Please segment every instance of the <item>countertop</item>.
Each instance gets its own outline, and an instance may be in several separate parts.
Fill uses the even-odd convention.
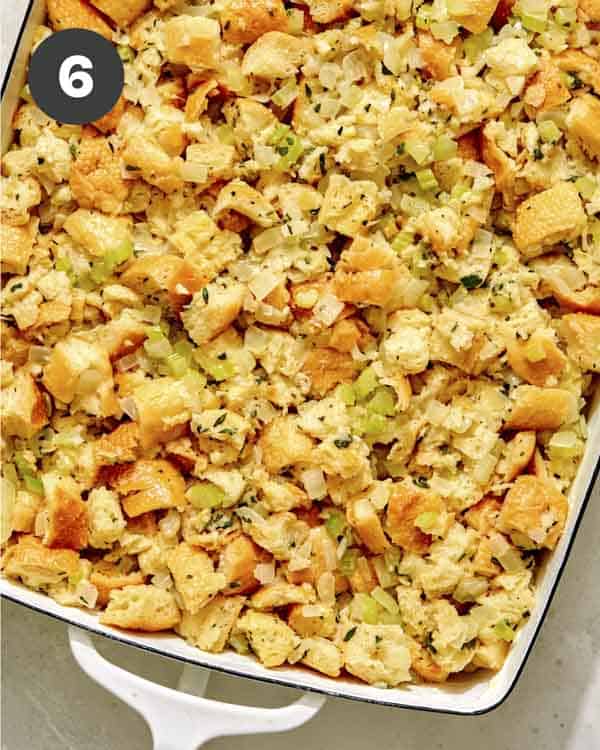
[[[548,618],[521,679],[506,703],[491,714],[476,718],[454,717],[372,706],[330,699],[314,721],[288,734],[219,739],[206,745],[209,750],[331,749],[362,750],[369,747],[396,750],[490,750],[594,750],[600,747],[600,549],[600,489],[597,485]],[[149,750],[151,737],[141,717],[96,684],[80,671],[68,650],[65,625],[16,605],[2,602],[2,750]],[[208,694],[235,702],[262,705],[281,705],[294,699],[295,691],[259,685],[221,675],[212,675]],[[169,686],[175,684],[180,668],[176,663],[103,641],[99,644],[104,655],[123,666]],[[26,0],[2,0],[2,66],[2,75],[27,4]]]

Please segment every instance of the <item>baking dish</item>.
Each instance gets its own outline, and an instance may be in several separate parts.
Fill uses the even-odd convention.
[[[294,667],[267,670],[252,659],[232,653],[214,655],[200,652],[173,635],[140,635],[116,631],[101,625],[93,614],[64,607],[50,599],[11,582],[0,580],[0,593],[10,599],[90,631],[187,663],[227,672],[236,675],[294,687],[312,692],[393,706],[468,715],[484,713],[499,705],[509,694],[525,664],[557,585],[600,466],[597,447],[600,443],[600,411],[597,397],[590,419],[590,433],[586,452],[570,494],[571,510],[564,534],[557,548],[540,572],[538,587],[538,605],[528,623],[521,631],[502,670],[498,674],[481,673],[451,681],[443,686],[416,685],[395,689],[381,689],[348,679],[331,679]],[[133,692],[147,696],[147,703],[134,705],[147,717],[160,713],[162,719],[181,724],[166,706],[179,705],[174,695],[110,668],[95,655],[88,637],[71,629],[71,640],[76,657],[84,669],[123,698],[132,701]],[[265,716],[247,712],[235,719],[233,713],[217,708],[218,704],[195,702],[182,697],[183,711],[193,710],[199,717],[201,705],[216,724],[201,739],[218,734],[288,728],[310,717],[320,707],[320,701],[309,697],[284,714]],[[43,19],[43,1],[37,0],[30,4],[21,36],[3,90],[2,114],[3,128],[3,150],[11,142],[10,121],[25,75],[25,64],[33,28]],[[167,747],[168,738],[161,734],[156,746]],[[255,723],[243,725],[250,715]],[[156,711],[156,700],[161,701],[161,711]],[[189,739],[197,744],[199,737]]]

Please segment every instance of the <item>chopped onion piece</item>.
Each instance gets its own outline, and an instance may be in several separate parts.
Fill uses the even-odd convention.
[[[319,599],[325,604],[333,605],[335,602],[335,576],[330,572],[324,572],[319,578],[316,586]]]
[[[323,471],[319,468],[315,468],[311,469],[307,469],[301,473],[301,480],[306,491],[310,499],[315,500],[324,498],[327,494],[327,488]]]
[[[130,397],[125,397],[119,400],[119,406],[127,416],[134,421],[138,421],[138,410],[135,401]]]
[[[274,561],[267,563],[260,563],[255,566],[254,571],[254,577],[263,585],[271,583],[275,580],[275,565]]]

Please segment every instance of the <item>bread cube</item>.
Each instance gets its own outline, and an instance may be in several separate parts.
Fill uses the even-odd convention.
[[[316,22],[320,24],[327,24],[345,18],[353,7],[353,0],[307,0],[307,3],[311,18]]]
[[[115,214],[120,212],[129,192],[127,184],[121,177],[121,164],[119,158],[110,147],[107,139],[95,137],[83,137],[79,146],[76,158],[70,170],[69,183],[74,200],[84,209],[96,209],[108,214]]]
[[[198,345],[205,344],[223,332],[237,317],[241,310],[246,294],[246,288],[243,284],[235,282],[225,282],[217,280],[206,285],[203,290],[194,294],[191,304],[181,314],[181,320],[191,339]]]
[[[421,646],[416,640],[411,639],[409,645],[411,656],[411,666],[414,672],[427,682],[438,683],[445,682],[450,673],[434,661],[429,651]]]
[[[301,521],[292,513],[284,512],[269,515],[264,521],[259,523],[253,522],[246,525],[244,530],[249,534],[257,545],[271,553],[277,560],[289,560],[294,550],[305,541],[309,533],[309,527],[305,522]]]
[[[110,111],[100,118],[92,122],[95,128],[104,133],[115,132],[126,109],[126,101],[122,94]]]
[[[600,94],[600,62],[593,57],[578,49],[570,48],[553,57],[554,63],[563,71],[569,73],[576,73],[579,78],[586,84],[592,87],[595,94]]]
[[[122,28],[128,26],[143,13],[147,11],[152,4],[152,0],[91,0],[92,4],[103,13],[114,21],[116,25]]]
[[[89,333],[99,345],[106,350],[111,361],[118,359],[136,350],[147,336],[148,326],[127,310],[118,317],[103,325],[98,326]]]
[[[476,34],[484,32],[490,22],[499,3],[499,0],[461,0],[461,3],[454,3],[450,12],[451,19],[456,21],[471,33]]]
[[[100,607],[104,607],[108,603],[111,591],[118,589],[122,589],[128,586],[134,586],[144,584],[145,580],[145,576],[139,571],[134,571],[126,572],[123,566],[119,566],[101,559],[99,562],[94,564],[93,569],[90,575],[90,583],[95,586],[98,591],[97,603]]]
[[[307,353],[302,364],[302,372],[310,378],[312,394],[322,397],[340,383],[349,383],[355,378],[357,370],[357,364],[348,352],[340,352],[328,347],[315,347]]]
[[[297,653],[302,654],[301,659],[302,663],[320,672],[332,677],[338,677],[341,671],[343,664],[343,657],[338,647],[330,640],[320,637],[304,638],[297,648]]]
[[[278,31],[268,31],[257,39],[246,51],[242,63],[242,73],[246,76],[252,75],[257,77],[269,79],[286,78],[294,76],[307,57],[310,47],[310,40]]]
[[[215,572],[211,558],[202,550],[191,546],[184,541],[167,554],[167,564],[175,582],[175,586],[182,599],[185,610],[192,614],[196,613],[210,601],[226,584],[225,576],[221,573]]]
[[[513,236],[516,245],[523,255],[529,258],[543,253],[544,246],[550,246],[561,241],[569,241],[577,238],[585,228],[587,220],[579,194],[574,184],[570,182],[561,182],[527,199],[518,206]]]
[[[107,609],[100,615],[100,622],[105,625],[110,625],[125,629],[137,630],[147,632],[156,632],[170,629],[179,624],[181,617],[174,595],[170,592],[152,585],[135,585],[113,590],[110,593]]]
[[[551,61],[542,57],[539,61],[539,69],[528,85],[525,96],[525,102],[533,104],[540,112],[556,109],[570,99],[571,95],[569,90],[563,81],[559,68]]]
[[[379,518],[374,508],[369,499],[365,497],[352,501],[347,505],[346,512],[347,517],[350,524],[356,531],[362,542],[372,553],[379,554],[385,551],[390,545],[385,535]]]
[[[22,275],[26,273],[29,261],[33,252],[33,246],[37,232],[38,218],[32,218],[26,225],[18,226],[12,226],[5,223],[0,224],[0,245],[2,249],[1,260],[1,268],[2,272]]]
[[[230,145],[217,143],[194,143],[187,147],[186,152],[186,164],[190,164],[206,170],[206,183],[211,183],[219,180],[231,178],[236,155],[236,151],[234,147]]]
[[[120,537],[126,526],[117,494],[102,487],[92,489],[88,495],[87,504],[88,529],[89,533],[89,545],[97,549],[110,548]]]
[[[140,446],[139,430],[138,425],[134,422],[127,422],[120,425],[114,430],[101,436],[93,445],[95,458],[98,465],[110,465],[118,463],[129,462],[135,461],[138,457]]]
[[[592,159],[600,160],[600,134],[598,130],[598,123],[600,116],[600,100],[596,97],[590,94],[576,98],[571,105],[569,113],[567,117],[567,125],[570,133],[581,142],[583,148]]]
[[[183,509],[185,502],[185,482],[179,471],[169,462],[161,459],[153,460],[143,459],[119,471],[112,482],[113,487],[118,494],[122,496],[121,502],[123,509],[129,518],[134,518],[150,511],[162,509],[175,508]]]
[[[40,186],[36,179],[32,177],[21,178],[14,176],[10,177],[0,177],[0,222],[7,226],[22,226],[28,224],[30,219],[29,211],[33,207],[39,205],[42,196]]]
[[[238,621],[237,628],[246,635],[254,652],[262,663],[269,668],[279,666],[285,662],[291,654],[298,640],[291,628],[275,615],[257,612],[249,610]]]
[[[236,44],[250,44],[264,34],[271,31],[285,31],[288,26],[288,18],[282,0],[226,0],[220,15],[220,19],[223,30],[223,38],[226,42]]]
[[[42,496],[35,493],[22,490],[17,491],[12,513],[11,527],[13,532],[21,532],[30,533],[34,531],[36,516],[43,502]]]
[[[239,179],[234,179],[222,188],[219,194],[212,214],[217,217],[222,213],[229,210],[233,210],[247,217],[253,222],[262,227],[268,228],[277,222],[278,217],[270,202],[258,191]]]
[[[425,64],[425,68],[432,77],[436,80],[444,80],[454,74],[456,69],[454,63],[456,51],[454,47],[434,38],[429,32],[419,32],[418,37],[418,46]]]
[[[91,255],[95,257],[103,257],[107,251],[117,249],[131,241],[131,219],[127,217],[111,217],[96,211],[81,208],[70,214],[64,224],[64,229],[74,241],[80,245]]]
[[[510,337],[507,342],[507,352],[509,365],[518,376],[531,385],[542,386],[546,385],[549,380],[556,383],[565,367],[567,359],[562,352],[554,342],[551,330],[538,329],[526,340],[515,337]]]
[[[511,405],[509,413],[504,424],[504,429],[518,429],[539,431],[557,429],[566,422],[572,421],[577,415],[577,404],[575,396],[569,391],[559,388],[542,388],[531,385],[526,385],[515,388],[511,395]]]
[[[543,480],[533,476],[519,476],[504,498],[498,521],[498,528],[508,534],[516,532],[523,534],[536,545],[553,549],[562,533],[568,513],[568,501],[550,480]]]
[[[426,369],[429,363],[430,355],[430,336],[429,317],[419,310],[403,312],[397,312],[390,319],[388,325],[388,334],[382,342],[380,348],[383,361],[386,365],[387,370],[404,374],[416,374]]]
[[[139,427],[140,441],[143,449],[175,439],[184,433],[191,416],[189,395],[182,382],[170,377],[161,377],[146,382],[134,389],[132,397],[137,410],[137,416],[136,421]]]
[[[292,584],[281,581],[277,581],[263,586],[250,598],[250,604],[254,609],[263,610],[268,610],[277,607],[281,607],[293,604],[310,604],[316,601],[315,591],[310,584],[306,583],[297,586]]]
[[[254,574],[255,568],[266,555],[258,548],[250,538],[242,534],[227,544],[221,552],[218,570],[225,578],[226,586],[221,593],[226,596],[245,594],[253,591],[260,585]]]
[[[600,373],[600,317],[582,313],[577,314],[567,314],[561,319],[560,328],[561,334],[567,342],[567,351],[569,356],[582,370],[591,372]]]
[[[501,473],[503,481],[510,482],[525,469],[532,459],[534,455],[536,446],[536,433],[533,431],[520,431],[506,445],[501,463],[499,466],[499,473]]]
[[[542,282],[540,291],[543,296],[553,295],[559,303],[569,310],[594,314],[600,314],[600,288],[592,285],[587,285],[587,277],[576,265],[563,254],[552,254],[534,261],[531,266],[539,276]]]
[[[336,616],[333,608],[320,604],[312,604],[308,606],[301,604],[291,606],[288,617],[288,623],[296,633],[303,637],[321,636],[325,638],[331,638],[335,635],[337,628]]]
[[[423,532],[415,523],[418,517],[424,513],[445,514],[446,510],[444,502],[441,497],[432,491],[420,489],[407,483],[403,484],[398,483],[394,485],[390,499],[388,503],[385,530],[395,544],[407,551],[422,554],[427,552],[432,540],[430,535]]]
[[[166,193],[170,193],[182,188],[184,183],[180,175],[180,169],[183,162],[181,158],[170,156],[152,137],[136,130],[127,140],[121,155],[122,160],[131,173],[136,174],[139,170],[139,175],[147,182],[157,187]],[[174,20],[184,21],[189,17],[181,16]]]
[[[47,521],[43,542],[47,547],[78,550],[86,547],[88,543],[88,517],[86,504],[81,498],[81,490],[77,483],[69,477],[50,473],[43,475],[43,482],[46,499],[46,506],[45,510]]]
[[[47,8],[49,20],[54,32],[72,28],[81,28],[95,32],[110,40],[112,39],[112,31],[110,27],[96,10],[82,0],[47,0]]]
[[[369,684],[382,683],[392,687],[411,680],[410,674],[411,658],[408,639],[400,625],[374,625],[360,624],[354,627],[354,633],[349,626],[343,642],[343,656],[346,670]]]
[[[297,463],[309,463],[313,445],[311,438],[300,431],[293,416],[284,416],[275,419],[265,427],[259,440],[259,445],[262,451],[263,463],[268,471],[273,474],[278,474],[284,467],[293,465]]]
[[[3,555],[2,564],[4,574],[8,577],[22,580],[25,585],[34,589],[56,584],[78,574],[80,567],[79,553],[69,549],[51,549],[47,547],[36,537],[32,535],[21,535],[16,544],[8,547]]]
[[[220,34],[220,26],[216,20],[203,16],[192,16],[182,15],[171,18],[164,25],[164,33],[167,60],[172,63],[187,65],[188,67],[201,70],[215,68],[219,62]]]
[[[578,6],[579,10],[583,12],[589,21],[596,23],[600,22],[600,0],[578,0]]]
[[[220,595],[193,614],[187,611],[182,612],[182,619],[176,631],[191,644],[202,650],[214,653],[219,653],[223,651],[235,623],[244,605],[244,597],[238,596],[226,598]]]
[[[376,217],[378,206],[378,189],[376,183],[368,180],[359,180],[353,181],[342,175],[333,174],[330,179],[319,214],[319,222],[328,228],[351,237],[357,234],[367,226],[368,222]]]
[[[3,388],[0,394],[2,431],[5,437],[15,436],[27,439],[33,437],[48,421],[48,415],[45,403],[41,392],[32,376],[25,369],[20,368],[15,373],[11,383],[7,387]]]

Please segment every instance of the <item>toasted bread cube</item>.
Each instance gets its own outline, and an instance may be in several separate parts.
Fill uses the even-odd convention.
[[[582,313],[577,314],[566,314],[561,321],[561,333],[567,343],[568,354],[582,370],[600,373],[600,317]]]
[[[566,357],[554,342],[551,331],[546,331],[542,329],[538,329],[526,340],[511,337],[507,343],[507,352],[509,365],[517,375],[529,384],[540,386],[546,385],[549,379],[555,382],[563,371],[567,361]]]
[[[571,48],[564,51],[559,54],[554,56],[553,60],[561,70],[570,73],[576,73],[581,80],[586,84],[592,87],[595,94],[600,94],[600,62],[593,57],[578,49]]]
[[[444,80],[454,74],[455,68],[454,61],[456,50],[454,47],[434,38],[429,32],[419,32],[418,37],[418,45],[425,64],[425,68],[435,80]]]
[[[289,612],[288,623],[295,632],[304,637],[320,636],[326,638],[331,638],[335,635],[337,628],[336,616],[333,608],[320,604],[312,604],[307,606],[302,604],[292,605]]]
[[[298,507],[307,507],[312,503],[308,498],[306,492],[301,489],[292,483],[284,480],[275,479],[264,481],[261,485],[261,500],[265,507],[271,512],[280,512],[289,511]]]
[[[510,646],[509,642],[497,640],[487,643],[477,643],[471,664],[475,667],[499,671],[503,665]]]
[[[285,512],[272,514],[260,523],[252,523],[245,529],[257,545],[271,553],[278,560],[289,560],[293,550],[305,541],[310,530],[306,523],[297,519],[295,514]]]
[[[487,537],[482,537],[477,548],[476,554],[473,559],[473,573],[488,578],[493,578],[502,572],[502,568],[495,560],[490,541]]]
[[[563,254],[552,254],[534,261],[531,266],[535,272],[539,274],[542,284],[541,292],[547,296],[553,295],[559,303],[571,311],[595,314],[600,314],[600,287],[588,285],[585,274],[570,260]]]
[[[524,470],[533,458],[536,445],[536,433],[533,431],[520,431],[506,445],[503,458],[501,465],[501,472],[503,481],[510,482]]]
[[[169,62],[186,65],[196,69],[208,69],[215,68],[219,63],[220,29],[219,23],[215,20],[204,16],[188,16],[182,15],[169,19],[164,26],[164,32],[166,48],[166,55]]]
[[[302,654],[301,658],[301,662],[306,665],[331,677],[338,677],[341,671],[343,664],[343,659],[342,654],[337,646],[330,640],[320,637],[312,637],[310,638],[305,638],[297,648],[297,653]]]
[[[48,416],[46,406],[40,390],[32,376],[24,369],[18,369],[15,374],[10,384],[0,392],[0,401],[2,406],[1,413],[1,423],[4,436],[17,436],[23,438],[32,438],[48,421]]]
[[[126,101],[122,94],[110,111],[97,120],[93,121],[94,127],[104,133],[115,132],[126,109]]]
[[[542,253],[544,247],[558,242],[576,239],[586,227],[586,215],[576,187],[572,182],[560,182],[552,187],[525,200],[518,206],[514,234],[514,242],[525,257],[533,257]]]
[[[588,153],[591,158],[600,159],[600,134],[598,130],[598,123],[600,116],[600,100],[589,93],[574,100],[571,105],[567,120],[569,132],[582,143],[584,150]]]
[[[370,593],[379,583],[372,565],[366,557],[362,556],[357,559],[355,569],[349,577],[350,586],[353,593]]]
[[[278,474],[284,467],[296,464],[309,462],[313,445],[312,440],[298,429],[295,418],[291,416],[285,416],[277,418],[265,427],[259,440],[259,445],[262,450],[263,463],[268,471],[273,474]]]
[[[92,4],[99,10],[114,21],[116,25],[123,28],[131,24],[137,18],[148,10],[152,3],[152,0],[116,0],[91,0]]]
[[[105,417],[114,414],[118,407],[113,388],[112,368],[106,350],[75,335],[71,335],[57,343],[44,370],[43,383],[54,397],[65,403],[74,403],[92,415]]]
[[[357,532],[364,545],[374,554],[379,554],[385,551],[390,545],[385,535],[379,518],[373,506],[368,498],[359,498],[349,503],[346,510],[347,517],[350,524]]]
[[[37,230],[38,222],[37,218],[32,218],[27,225],[19,226],[11,226],[4,223],[0,224],[1,269],[4,272],[22,275],[26,273],[29,261],[33,252],[33,246]]]
[[[217,88],[217,82],[214,78],[200,84],[188,97],[185,104],[185,111],[186,121],[191,122],[195,122],[206,109],[208,104],[210,94]]]
[[[491,169],[494,174],[496,186],[497,190],[502,193],[505,205],[512,206],[514,201],[514,186],[516,171],[516,164],[497,144],[495,138],[495,123],[489,123],[482,129],[481,147],[482,159],[487,166]]]
[[[204,182],[214,182],[218,180],[227,179],[231,178],[236,155],[236,149],[231,145],[216,143],[195,143],[188,146],[186,150],[186,163],[199,167],[203,167],[206,171],[206,178]]]
[[[43,542],[47,547],[79,550],[85,548],[88,543],[88,512],[86,503],[81,499],[80,487],[72,478],[53,474],[44,474],[43,481],[46,499],[46,508],[47,524]]]
[[[573,420],[577,414],[577,405],[575,397],[569,391],[559,388],[542,388],[530,385],[516,387],[511,395],[512,399],[511,409],[504,424],[504,429],[519,429],[540,431],[556,429],[566,422]]]
[[[109,249],[117,249],[131,240],[131,219],[124,217],[111,217],[96,211],[81,208],[69,215],[64,225],[65,230],[73,240],[79,244],[94,257],[103,257]]]
[[[245,597],[238,596],[225,598],[219,595],[200,609],[194,615],[186,611],[182,612],[182,619],[177,628],[177,632],[193,645],[202,650],[214,653],[219,653],[223,651],[235,623],[244,605]]]
[[[353,0],[307,0],[307,3],[311,18],[316,22],[320,24],[325,24],[345,18],[352,8],[353,4]]]
[[[111,591],[117,589],[122,589],[128,586],[133,586],[144,584],[145,576],[139,571],[133,571],[127,572],[120,567],[103,559],[94,565],[90,578],[90,583],[95,586],[98,591],[97,603],[100,607],[104,607],[108,603]]]
[[[92,329],[91,334],[96,342],[106,350],[111,361],[118,359],[136,350],[147,336],[148,326],[126,310],[123,314],[105,324]]]
[[[162,146],[150,137],[146,137],[141,133],[135,132],[128,139],[122,152],[121,156],[124,163],[135,174],[138,169],[145,181],[168,193],[182,188],[184,183],[180,175],[180,166],[183,162],[181,158],[169,155]],[[176,20],[187,18],[182,16]]]
[[[280,619],[275,615],[257,612],[249,610],[238,621],[237,627],[247,636],[253,650],[261,662],[268,667],[274,667],[283,664],[291,654],[298,640],[293,631]]]
[[[296,75],[300,67],[306,59],[310,46],[309,40],[278,31],[269,31],[257,39],[247,50],[242,61],[242,73],[247,76],[251,75],[267,79],[286,78]]]
[[[170,241],[183,255],[185,260],[193,264],[205,278],[205,282],[210,281],[238,257],[242,251],[240,237],[232,232],[226,231],[221,231],[205,211],[194,211],[176,221],[174,234],[170,237]]]
[[[147,448],[157,444],[167,442],[181,436],[185,430],[191,416],[188,394],[181,382],[171,377],[161,377],[146,382],[134,389],[132,397],[136,405],[140,439],[142,447]]]
[[[472,33],[477,34],[485,31],[490,22],[499,3],[499,0],[462,0],[457,4],[455,3],[453,9],[450,13],[451,18],[455,20],[466,29]]]
[[[103,487],[92,489],[88,495],[87,504],[88,529],[89,533],[89,546],[99,549],[111,547],[120,537],[126,526],[118,496],[113,492]]]
[[[357,369],[357,364],[348,352],[340,352],[328,347],[315,347],[308,352],[304,359],[301,370],[310,378],[312,394],[322,397],[340,383],[350,383],[355,377]]]
[[[273,226],[277,220],[277,215],[270,202],[258,191],[239,179],[235,179],[223,187],[218,196],[213,213],[215,217],[228,210],[233,210],[247,217],[259,226],[267,228]]]
[[[414,671],[427,682],[440,683],[445,682],[449,676],[449,672],[445,670],[439,665],[435,663],[429,651],[424,648],[415,640],[411,638],[409,646],[411,653],[411,666]]]
[[[249,593],[258,587],[259,583],[254,574],[256,565],[260,563],[264,555],[250,538],[242,534],[225,546],[221,554],[218,569],[225,577],[226,586],[221,593],[225,596]]]
[[[349,236],[354,236],[364,229],[370,220],[374,219],[377,213],[378,201],[378,189],[376,183],[368,180],[359,180],[353,181],[342,175],[334,174],[330,179],[319,214],[319,222],[330,229]]]
[[[110,593],[107,609],[100,615],[100,623],[126,629],[137,630],[147,632],[156,632],[170,629],[179,624],[181,617],[174,595],[170,592],[151,585],[135,585],[113,590]]]
[[[401,625],[375,625],[359,624],[355,629],[354,634],[349,637],[347,632],[343,645],[344,664],[347,671],[369,684],[378,683],[394,686],[410,680],[411,655],[409,645],[409,639],[405,636]]]
[[[281,581],[277,581],[262,587],[250,598],[250,604],[254,609],[263,610],[286,606],[292,604],[309,604],[315,602],[316,598],[315,592],[313,588],[310,584],[306,583],[299,585],[295,585]]]
[[[595,23],[600,22],[600,0],[578,0],[578,8],[584,13],[588,20]]]
[[[120,278],[120,282],[154,302],[160,301],[172,287],[174,275],[181,272],[185,261],[178,256],[169,254],[157,255],[151,255],[147,254],[130,262],[127,268]]]
[[[525,97],[525,101],[533,105],[540,111],[544,111],[556,109],[570,99],[571,95],[561,76],[561,72],[555,64],[546,58],[540,58],[539,63],[539,70],[533,77],[528,85]]]
[[[39,183],[32,177],[21,178],[16,176],[10,177],[0,177],[1,188],[0,193],[0,221],[7,226],[22,226],[28,224],[30,219],[29,210],[40,203],[42,197]],[[1,245],[4,251],[3,240]]]
[[[504,499],[498,522],[498,528],[508,534],[518,532],[525,535],[537,545],[553,549],[562,533],[568,513],[568,502],[561,492],[548,480],[543,480],[533,476],[520,476],[516,480]]]
[[[154,510],[173,508],[183,508],[185,501],[184,495],[185,483],[179,471],[169,461],[159,460],[140,460],[117,474],[112,483],[117,493],[123,496],[122,506],[129,519]]]
[[[207,604],[226,584],[225,576],[221,573],[215,572],[211,558],[202,550],[191,546],[183,541],[167,554],[167,563],[175,582],[175,586],[181,597],[185,609],[193,615]]]
[[[28,586],[34,589],[56,584],[78,574],[80,567],[79,553],[69,549],[51,549],[47,547],[36,537],[32,535],[21,535],[16,545],[9,546],[5,551],[2,562],[4,574],[10,578],[19,578]]]
[[[118,463],[130,462],[134,461],[138,458],[140,446],[139,431],[138,425],[134,422],[128,422],[122,424],[111,432],[104,435],[94,442],[94,451],[96,462],[100,465],[110,465]]]
[[[110,27],[96,10],[82,0],[47,0],[47,10],[50,23],[55,32],[73,28],[81,28],[96,32],[111,41],[112,31]]]
[[[387,533],[395,544],[408,551],[420,554],[426,553],[431,543],[431,535],[424,533],[415,523],[419,515],[424,513],[443,514],[446,509],[442,498],[434,492],[413,487],[408,484],[395,484],[388,504],[385,529]]]
[[[201,345],[213,339],[228,328],[241,311],[247,288],[242,284],[234,282],[224,285],[216,281],[206,285],[201,292],[196,292],[189,307],[181,313],[181,319],[190,337],[196,344]]]
[[[220,14],[220,18],[223,31],[223,38],[226,42],[236,44],[250,44],[264,34],[271,31],[285,31],[288,26],[288,18],[282,0],[227,0]]]
[[[464,515],[464,519],[468,525],[483,534],[489,534],[490,531],[495,529],[498,516],[501,509],[501,503],[492,496],[484,498],[474,505],[470,507]],[[535,437],[535,433],[518,433],[522,435],[531,434]]]
[[[13,532],[21,532],[30,533],[34,531],[36,516],[43,502],[42,496],[32,492],[19,490],[16,495],[12,513],[11,527]]]
[[[121,165],[118,157],[109,146],[108,139],[95,137],[83,137],[75,161],[72,166],[70,173],[69,183],[73,197],[83,209],[98,209],[105,213],[112,214],[119,213],[128,194],[127,183],[121,178]]]

